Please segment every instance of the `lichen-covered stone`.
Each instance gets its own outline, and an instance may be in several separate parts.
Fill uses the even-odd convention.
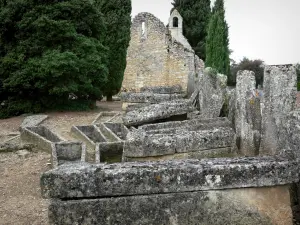
[[[289,194],[288,187],[284,187],[266,188],[239,189],[224,191],[206,191],[200,192],[174,193],[160,195],[138,196],[131,196],[84,200],[75,200],[67,201],[55,200],[51,202],[49,209],[49,224],[64,225],[83,224],[87,225],[96,224],[106,225],[110,224],[119,225],[163,225],[223,225],[227,224],[238,225],[292,225],[292,214],[289,199]]]
[[[261,118],[260,99],[260,95],[258,90],[256,90],[256,85],[255,76],[254,72],[248,71],[239,71],[237,75],[235,109],[235,121],[236,135],[238,146],[240,153],[247,156],[251,156],[258,155],[260,145],[261,131]]]
[[[183,92],[182,87],[179,85],[175,85],[171,86],[161,86],[147,87],[143,87],[139,90],[142,92],[149,92],[157,94],[179,94]]]
[[[287,121],[284,125],[284,133],[285,131],[287,136],[285,144],[288,149],[292,151],[293,155],[297,157],[298,158],[300,158],[300,108],[296,109],[298,110],[293,111],[287,115]]]
[[[219,74],[211,68],[206,68],[203,73],[201,77],[200,75],[199,82],[199,95],[200,113],[203,118],[212,118],[219,117],[221,112],[221,110],[225,101],[226,93],[227,82],[227,78],[225,75]]]
[[[147,133],[141,129],[138,129],[132,132],[127,135],[127,139],[124,146],[124,153],[123,153],[125,157],[140,157],[155,156],[168,155],[178,153],[189,152],[213,149],[223,148],[232,146],[234,142],[234,133],[232,128],[228,127],[213,127],[200,130],[201,125],[197,127],[192,127],[184,129],[180,128],[170,129],[155,130]]]
[[[287,121],[286,117],[289,113],[295,109],[295,105],[297,89],[296,88],[297,80],[297,76],[296,72],[295,67],[291,66],[286,67],[284,66],[268,66],[265,67],[264,80],[264,106],[262,112],[262,137],[260,151],[260,155],[270,155],[279,153],[281,149],[285,148],[285,141],[288,137],[285,130],[283,128]]]
[[[37,126],[42,123],[42,122],[48,118],[48,115],[34,115],[32,116],[27,116],[22,123],[20,127],[22,128],[29,127]]]
[[[218,127],[232,127],[232,126],[230,122],[227,118],[221,117],[217,117],[219,118],[207,119],[199,118],[190,120],[178,121],[165,122],[163,123],[149,124],[141,126],[138,128],[144,130],[148,133],[152,131],[166,130],[171,129],[180,129],[193,130],[195,131],[199,129],[199,130],[210,129]]]
[[[189,113],[187,112],[192,112],[194,109],[188,100],[173,100],[175,101],[170,101],[157,104],[155,104],[134,110],[127,113],[122,117],[123,121],[126,126],[133,126],[140,125],[152,122],[163,119],[169,118],[173,116],[182,115]]]
[[[122,92],[121,95],[121,99],[123,102],[138,103],[150,103],[154,104],[162,102],[180,99],[183,99],[184,96],[181,94],[158,94],[150,92],[142,92],[138,93],[128,92]]]
[[[223,147],[225,148],[220,148],[204,150],[199,150],[191,152],[175,153],[176,154],[166,155],[157,156],[137,157],[125,157],[125,155],[122,159],[122,162],[137,162],[158,161],[174,160],[185,159],[196,159],[217,158],[232,158],[237,156],[235,149],[231,147]]]
[[[136,163],[104,164],[98,164],[94,165],[85,163],[72,164],[67,166],[63,165],[56,169],[44,173],[41,178],[41,185],[42,195],[46,198],[58,198],[62,199],[108,197],[119,196],[141,195],[188,192],[207,190],[214,190],[253,187],[263,187],[290,184],[299,181],[298,170],[299,172],[299,162],[279,157],[268,157],[222,159],[188,160]]]

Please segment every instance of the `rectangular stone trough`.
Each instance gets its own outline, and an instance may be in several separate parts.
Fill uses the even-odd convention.
[[[108,111],[106,112],[100,112],[92,123],[93,124],[97,124],[105,122],[121,122],[121,114],[122,114],[121,112],[113,111]]]
[[[127,134],[128,130],[123,124],[113,123],[101,123],[96,125],[84,126],[73,126],[72,131],[78,139],[87,143],[87,151],[88,161],[97,162],[95,163],[106,162],[110,163],[117,162],[121,162],[122,160],[124,141]]]
[[[52,143],[52,164],[54,168],[63,164],[70,163],[81,162],[85,162],[86,154],[86,145],[81,142],[61,142],[59,143]]]
[[[43,198],[51,198],[49,209],[49,223],[58,225],[79,224],[96,224],[173,225],[201,224],[210,225],[238,224],[257,225],[293,225],[289,185],[299,181],[299,161],[276,157],[257,157],[255,158],[218,159],[194,160],[176,160],[159,162],[106,164],[93,165],[85,163],[63,165],[56,169],[44,173],[41,178],[41,187]]]
[[[34,144],[40,149],[45,151],[49,153],[52,153],[52,143],[58,143],[64,141],[64,139],[51,131],[47,127],[43,126],[36,126],[32,127],[22,127],[21,130],[21,140],[24,142],[28,142]]]
[[[126,137],[129,132],[128,128],[122,124],[120,123],[104,123],[103,125],[112,133],[116,135],[116,136],[122,140],[126,140]]]
[[[142,126],[137,129],[132,129],[128,135],[124,147],[124,161],[139,161],[160,160],[164,160],[188,158],[195,158],[199,159],[209,157],[227,157],[235,155],[235,134],[228,119],[224,118],[215,118],[217,119],[191,120],[187,121],[162,123]]]
[[[108,140],[103,134],[98,126],[94,125],[88,125],[84,126],[72,126],[71,131],[76,138],[86,143],[87,147],[87,160],[90,162],[95,162],[95,157],[96,159],[95,153],[96,153],[95,149],[96,147],[96,143],[103,142],[107,142]]]

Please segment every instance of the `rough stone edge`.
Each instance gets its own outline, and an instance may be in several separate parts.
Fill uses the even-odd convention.
[[[290,160],[280,157],[250,157],[248,158],[230,158],[216,159],[194,160],[176,160],[159,162],[133,163],[99,164],[94,165],[83,163],[74,164],[67,166],[61,166],[57,169],[46,172],[41,176],[41,182],[42,196],[45,198],[57,198],[66,199],[79,198],[106,197],[136,195],[143,195],[197,191],[230,189],[252,187],[264,187],[290,184],[299,181],[299,160]]]
[[[64,142],[55,143],[51,143],[51,150],[52,148],[51,157],[52,155],[51,160],[52,168],[57,168],[59,166],[59,162],[57,154],[57,150],[56,145],[59,144],[80,144],[81,146],[81,156],[80,160],[81,162],[85,162],[86,160],[86,145],[84,143],[77,141],[62,141]],[[71,160],[70,162],[72,162]]]
[[[115,115],[121,112],[113,111],[109,111],[107,112],[101,112],[97,115],[92,123],[92,124],[96,124],[101,122],[99,121],[98,120],[103,116],[117,116]]]
[[[30,130],[26,127],[22,127],[24,128],[21,128],[21,132],[20,137],[21,137],[21,141],[25,142],[32,143],[32,139],[33,139],[35,143],[32,144],[34,144],[38,145],[36,146],[38,147],[45,151],[49,153],[52,153],[52,143],[55,143],[48,140],[36,133]],[[59,136],[55,134],[61,141],[65,141],[64,139]],[[41,145],[37,142],[42,141],[44,144]],[[50,132],[54,134],[52,131],[45,127],[44,128],[49,130]],[[37,141],[38,140],[40,141]]]

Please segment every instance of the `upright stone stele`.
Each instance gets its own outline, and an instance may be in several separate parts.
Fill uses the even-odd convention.
[[[239,150],[242,155],[251,156],[258,155],[260,143],[261,116],[260,107],[260,95],[256,88],[255,73],[250,71],[244,70],[246,71],[239,71],[237,75],[236,91],[235,112],[235,122],[236,132],[237,146]]]
[[[296,95],[297,90],[296,86],[297,82],[297,76],[296,71],[294,66],[266,66],[264,74],[264,107],[262,111],[262,139],[260,149],[260,155],[273,155],[279,153],[282,149],[286,148],[287,133],[284,127],[287,121],[287,115],[295,109]]]
[[[200,110],[200,114],[202,118],[215,118],[220,116],[221,110],[225,101],[226,96],[227,78],[225,75],[219,74],[213,69],[211,68],[206,68],[203,73],[199,79],[199,98]]]

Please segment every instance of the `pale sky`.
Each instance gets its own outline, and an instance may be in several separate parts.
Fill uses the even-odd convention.
[[[300,63],[300,0],[225,0],[226,15],[226,19],[229,25],[229,29],[230,47],[233,51],[231,58],[238,61],[245,56],[251,59],[260,59],[264,61],[268,64],[279,64]],[[172,5],[171,4],[172,0],[132,0],[132,15],[133,17],[140,12],[150,12],[167,24]]]

